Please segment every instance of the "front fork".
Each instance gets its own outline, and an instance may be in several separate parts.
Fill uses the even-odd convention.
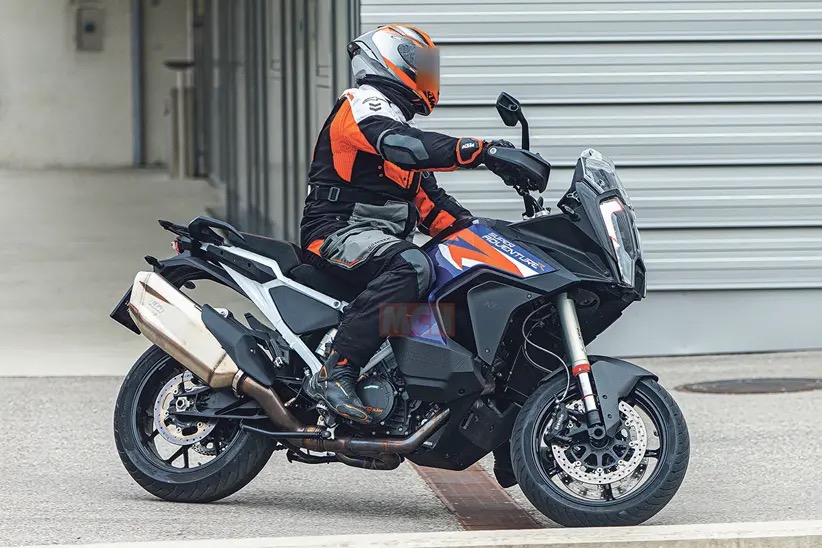
[[[574,301],[566,293],[562,293],[557,296],[556,303],[565,343],[571,362],[571,373],[576,379],[579,386],[588,421],[588,426],[594,430],[596,434],[604,433],[603,424],[594,394],[592,386],[590,373],[591,369],[588,359],[577,315]]]

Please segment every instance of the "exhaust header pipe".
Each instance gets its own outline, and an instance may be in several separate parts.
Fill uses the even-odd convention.
[[[316,437],[291,440],[291,444],[305,449],[353,455],[408,454],[416,450],[445,423],[450,411],[445,409],[430,419],[415,432],[406,438],[363,438],[342,435],[332,439],[323,439],[317,427],[304,425],[284,405],[277,393],[270,387],[264,386],[244,373],[226,352],[202,321],[202,308],[157,273],[143,271],[136,275],[128,307],[130,316],[145,337],[175,359],[212,388],[232,388],[239,394],[245,394],[256,401],[276,427],[289,432],[317,433]]]

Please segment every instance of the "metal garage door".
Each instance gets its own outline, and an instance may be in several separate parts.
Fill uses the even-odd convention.
[[[443,49],[442,107],[422,125],[463,135],[515,138],[519,133],[501,125],[492,104],[502,88],[522,99],[532,128],[532,146],[555,164],[548,198],[553,199],[568,185],[574,160],[583,148],[594,147],[613,158],[634,200],[646,249],[651,296],[601,343],[622,354],[656,354],[822,347],[822,333],[818,333],[822,304],[822,3],[815,1],[633,1],[603,0],[586,2],[465,0],[398,2],[362,0],[363,28],[393,21],[415,23],[430,32]],[[443,184],[478,215],[517,219],[521,210],[519,198],[487,172],[460,172],[439,177]]]

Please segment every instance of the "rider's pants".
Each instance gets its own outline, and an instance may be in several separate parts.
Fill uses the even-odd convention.
[[[304,256],[306,262],[331,274],[361,293],[347,306],[332,348],[360,367],[364,366],[386,338],[385,314],[390,314],[424,298],[433,282],[433,266],[428,257],[420,248],[408,241],[372,229],[359,231],[351,231],[341,237],[337,235],[310,243]],[[393,312],[391,307],[397,305]]]

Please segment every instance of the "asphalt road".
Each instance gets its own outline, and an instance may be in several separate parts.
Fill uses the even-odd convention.
[[[238,494],[222,502],[205,505],[170,504],[154,498],[132,481],[119,461],[113,442],[111,420],[119,379],[97,378],[0,378],[0,412],[4,425],[4,447],[0,461],[0,545],[97,542],[112,541],[250,536],[309,535],[343,533],[450,530],[456,528],[456,522],[408,465],[387,473],[371,473],[341,465],[319,465],[289,464],[282,452],[276,452],[262,474]]]
[[[119,379],[110,377],[12,378],[0,378],[0,416],[3,420],[3,448],[0,458],[0,545],[270,536],[288,536],[345,533],[437,531],[457,529],[456,521],[407,464],[392,472],[363,471],[339,465],[287,464],[282,453],[276,453],[263,473],[242,491],[224,501],[207,505],[177,505],[156,500],[131,481],[119,462],[111,436],[111,417]],[[702,395],[673,391],[686,414],[692,437],[691,467],[679,495],[650,523],[665,524],[816,519],[822,514],[822,471],[816,463],[822,454],[819,423],[822,391],[788,394],[747,396]],[[821,376],[821,353],[639,361],[658,372],[668,387],[698,380],[760,376]],[[516,487],[509,492],[549,528],[554,526],[533,510]]]

